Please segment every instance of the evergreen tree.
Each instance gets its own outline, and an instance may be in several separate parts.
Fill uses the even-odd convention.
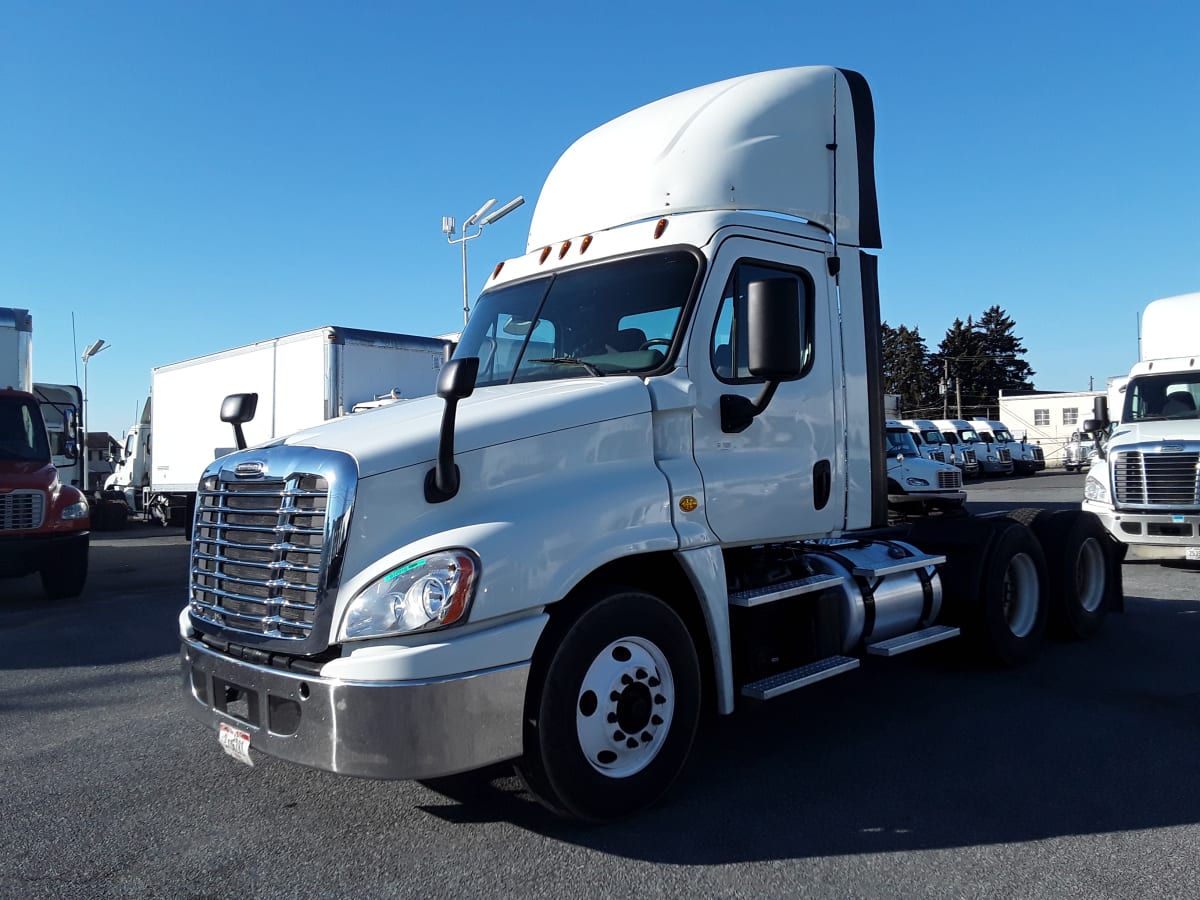
[[[883,322],[882,327],[884,393],[899,394],[901,410],[911,414],[938,401],[936,378],[930,369],[928,349],[917,327],[910,329],[902,324],[896,329]]]
[[[1033,387],[1031,379],[1034,373],[1029,364],[1019,357],[1026,352],[1019,338],[1014,335],[1015,322],[998,306],[992,306],[984,312],[977,324],[970,315],[965,322],[957,318],[931,359],[935,367],[949,376],[947,388],[950,409],[955,410],[960,398],[963,415],[978,415],[997,408],[1000,390],[1027,390]]]

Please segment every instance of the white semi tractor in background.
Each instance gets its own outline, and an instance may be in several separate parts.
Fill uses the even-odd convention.
[[[1016,439],[1006,424],[1002,421],[973,416],[970,420],[983,443],[996,445],[1000,449],[1008,450],[1015,474],[1028,475],[1045,469],[1044,451],[1039,445]]]
[[[910,428],[901,420],[886,420],[884,433],[888,481],[888,504],[896,517],[961,510],[965,502],[967,493],[962,489],[963,476],[958,467],[950,463],[925,457],[921,454]]]
[[[236,449],[228,426],[218,417],[224,397],[233,393],[257,394],[257,416],[246,428],[246,440],[258,444],[350,413],[356,404],[385,398],[416,397],[433,393],[448,342],[435,338],[331,326],[325,326],[154,368],[151,373],[151,396],[138,422],[127,431],[124,457],[104,487],[123,496],[131,512],[144,512],[162,524],[190,524],[198,478],[211,461]]]
[[[430,778],[513,759],[536,797],[563,816],[601,822],[632,813],[660,798],[685,765],[703,708],[722,714],[855,669],[867,656],[887,657],[964,634],[980,656],[1014,665],[1037,652],[1049,622],[1065,633],[1086,637],[1122,602],[1118,546],[1094,517],[1075,509],[1052,515],[929,517],[889,529],[876,255],[880,242],[873,161],[874,115],[867,81],[849,70],[813,66],[743,76],[671,96],[613,120],[574,142],[550,172],[534,211],[525,254],[495,267],[439,380],[437,394],[334,420],[210,462],[200,478],[186,606],[179,619],[185,703],[230,755],[249,763],[258,752],[335,772],[377,778]],[[235,426],[255,427],[239,397],[230,397],[222,415]]]
[[[919,419],[901,420],[910,431],[921,455],[930,460],[949,463],[956,466],[962,474],[964,479],[971,479],[980,477],[980,468],[974,449],[958,441],[952,443],[933,420]]]
[[[1110,384],[1110,395],[1119,398],[1119,405],[1111,406],[1106,397],[1098,398],[1095,418],[1084,423],[1084,430],[1102,432],[1086,478],[1083,509],[1098,516],[1113,537],[1127,545],[1131,558],[1200,561],[1200,315],[1200,292],[1151,301],[1142,315],[1141,358],[1132,368],[1126,381]]]
[[[1014,468],[1011,451],[1008,447],[994,442],[986,442],[981,438],[972,421],[959,419],[933,420],[948,442],[965,450],[972,450],[980,467],[981,474],[995,476],[1012,475]]]

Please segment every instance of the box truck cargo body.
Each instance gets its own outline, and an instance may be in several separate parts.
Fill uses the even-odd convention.
[[[154,368],[151,381],[153,453],[147,506],[164,524],[188,506],[204,468],[216,458],[236,450],[233,430],[219,418],[222,400],[231,393],[258,394],[257,417],[245,427],[246,440],[251,447],[349,413],[355,404],[381,397],[412,398],[433,393],[447,343],[436,338],[327,326]]]

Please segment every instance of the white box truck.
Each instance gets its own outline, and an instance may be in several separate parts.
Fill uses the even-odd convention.
[[[1118,548],[1094,517],[1075,508],[1048,515],[927,517],[889,529],[879,313],[875,248],[881,247],[874,180],[872,98],[864,77],[848,70],[813,66],[747,75],[668,97],[611,121],[572,144],[550,172],[534,211],[525,253],[494,268],[432,396],[344,418],[212,462],[201,475],[186,605],[179,619],[185,703],[225,751],[245,763],[260,753],[335,772],[377,778],[429,778],[513,759],[537,798],[565,817],[600,822],[629,814],[659,799],[683,768],[703,709],[722,714],[931,643],[964,635],[982,656],[1014,665],[1037,652],[1048,623],[1084,637],[1121,601]],[[231,422],[255,425],[235,398],[224,411]]]
[[[189,522],[199,476],[214,459],[236,450],[233,430],[218,417],[224,397],[236,393],[257,394],[258,413],[245,430],[247,442],[256,445],[349,413],[356,404],[384,397],[418,397],[432,393],[445,356],[446,341],[434,338],[330,326],[325,326],[155,368],[151,372],[151,401],[149,423],[138,423],[138,448],[151,453],[150,482],[144,493],[143,508],[162,524]],[[117,480],[105,486],[110,490],[125,491],[129,486]],[[130,463],[124,470],[135,474],[137,466]]]
[[[1097,398],[1097,417],[1084,423],[1084,430],[1106,429],[1091,463],[1085,483],[1084,509],[1097,515],[1114,538],[1128,545],[1131,558],[1200,561],[1200,412],[1200,292],[1153,300],[1142,316],[1141,360],[1132,367],[1127,380],[1110,382],[1109,396],[1120,398],[1120,408],[1109,409],[1107,398]]]

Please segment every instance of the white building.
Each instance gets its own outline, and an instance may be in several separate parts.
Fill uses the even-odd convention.
[[[1024,436],[1027,441],[1041,445],[1048,468],[1061,467],[1065,447],[1074,433],[1081,430],[1083,421],[1092,418],[1095,398],[1106,396],[1106,391],[1094,391],[1074,392],[1042,392],[1038,391],[1010,392],[1001,391],[999,399],[999,417],[1016,437]]]

